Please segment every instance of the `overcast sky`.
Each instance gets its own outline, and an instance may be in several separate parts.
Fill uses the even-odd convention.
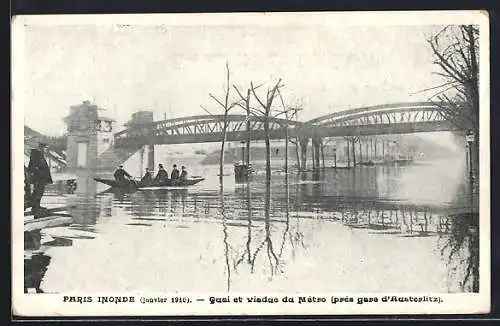
[[[439,84],[440,79],[431,73],[437,69],[432,63],[432,55],[424,38],[438,26],[366,27],[347,26],[238,26],[170,26],[164,27],[144,26],[135,27],[93,26],[27,26],[25,37],[25,124],[45,134],[60,135],[66,131],[62,118],[68,114],[70,106],[89,100],[106,109],[119,125],[127,121],[132,113],[141,109],[153,110],[156,118],[187,116],[206,113],[199,106],[203,105],[213,112],[219,112],[217,106],[208,95],[209,91],[222,98],[225,79],[225,61],[230,63],[232,83],[245,88],[251,80],[256,84],[264,83],[271,84],[278,78],[282,78],[286,86],[283,90],[284,99],[291,104],[301,100],[304,109],[299,118],[306,120],[339,110],[361,106],[387,103],[426,100],[429,94],[410,95],[417,91]]]

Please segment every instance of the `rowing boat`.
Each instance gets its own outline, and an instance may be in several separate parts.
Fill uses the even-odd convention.
[[[117,181],[113,179],[94,178],[95,181],[105,184],[115,189],[126,190],[139,190],[145,188],[162,188],[160,189],[169,188],[175,188],[191,186],[196,184],[204,180],[201,176],[196,178],[191,178],[183,180],[172,180],[170,179],[163,182],[150,184],[145,184],[139,181],[138,182],[129,180]]]

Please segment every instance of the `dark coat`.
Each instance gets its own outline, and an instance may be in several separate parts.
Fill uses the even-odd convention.
[[[167,171],[163,169],[159,169],[157,174],[155,178],[155,181],[161,181],[168,180],[168,175]]]
[[[171,173],[171,179],[174,180],[178,179],[179,177],[179,170],[175,168],[174,168]]]
[[[186,180],[187,178],[187,171],[183,170],[180,175],[180,179],[182,180]]]
[[[146,172],[144,176],[142,177],[141,182],[145,184],[150,184],[154,181],[153,180],[152,176],[150,172]]]
[[[114,174],[115,179],[117,180],[121,180],[125,179],[125,175],[126,176],[130,178],[132,176],[123,169],[117,169]]]
[[[28,167],[28,171],[30,179],[30,183],[37,183],[52,184],[53,182],[49,166],[43,154],[40,150],[36,149],[32,149],[30,155],[30,161]]]
[[[25,209],[29,207],[31,207],[31,196],[30,178],[28,170],[25,166],[24,169],[24,205]]]

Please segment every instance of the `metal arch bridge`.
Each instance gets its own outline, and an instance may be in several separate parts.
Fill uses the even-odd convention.
[[[452,122],[447,119],[438,105],[431,102],[417,102],[413,103],[395,103],[345,110],[337,112],[304,122],[272,118],[269,125],[269,134],[271,139],[284,139],[287,126],[289,136],[303,139],[329,137],[375,135],[443,131],[454,131],[459,129]],[[201,115],[189,117],[165,120],[126,129],[115,134],[115,147],[128,147],[136,148],[141,145],[216,142],[220,142],[222,135],[224,115]],[[226,141],[238,141],[246,139],[246,127],[247,117],[243,115],[227,115],[228,124],[226,137]],[[250,117],[251,140],[265,140],[264,118]]]
[[[445,116],[442,109],[443,103],[423,102],[415,102],[411,103],[395,103],[364,107],[340,111],[313,119],[306,122],[309,129],[309,137],[317,137],[352,136],[410,133],[444,131],[454,131],[459,129]]]
[[[224,115],[201,115],[189,117],[165,120],[126,129],[115,134],[115,147],[135,147],[150,144],[174,144],[189,143],[220,142],[222,137],[224,121]],[[227,115],[226,141],[238,141],[246,139],[246,131],[247,115]],[[269,133],[271,139],[280,139],[284,138],[286,126],[291,130],[296,130],[304,128],[304,123],[300,122],[276,118],[271,118],[269,125]],[[265,140],[264,123],[264,119],[252,116],[248,120],[252,140]]]

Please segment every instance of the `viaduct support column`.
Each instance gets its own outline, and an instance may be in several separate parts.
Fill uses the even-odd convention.
[[[301,157],[301,168],[302,170],[306,170],[307,156],[307,147],[309,142],[309,138],[302,138],[300,139]]]
[[[150,144],[149,146],[148,144],[148,162],[147,166],[149,168],[147,169],[154,170],[155,166],[155,153],[154,144]]]
[[[318,169],[320,166],[320,151],[321,139],[313,139],[312,142],[314,155],[313,156],[313,169]]]
[[[154,121],[154,116],[152,111],[139,111],[132,114],[131,120],[125,125],[132,129],[135,129],[139,133],[142,138],[141,159],[141,168],[140,175],[143,175],[145,167],[149,169],[154,170],[155,161],[154,156],[154,146],[155,136],[153,123]],[[144,151],[147,150],[147,162],[144,161]]]
[[[143,175],[144,167],[144,160],[145,146],[142,146],[139,151],[140,159],[140,166],[139,175]]]

